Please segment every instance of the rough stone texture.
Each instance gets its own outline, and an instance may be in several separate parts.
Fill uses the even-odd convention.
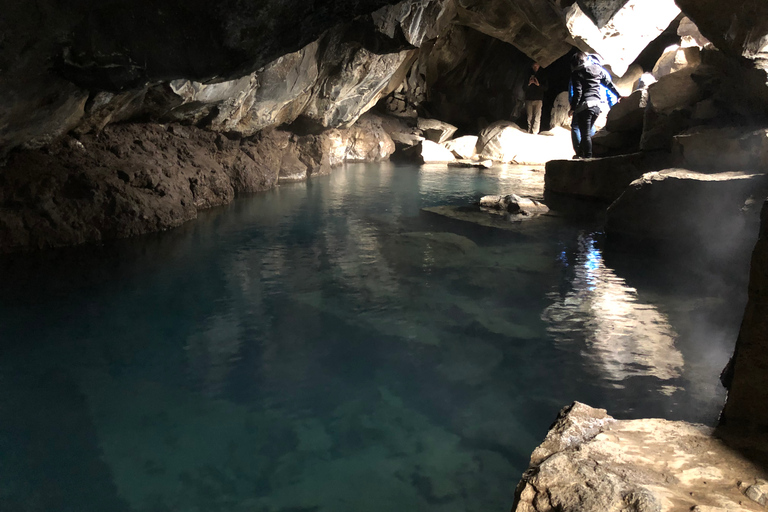
[[[638,152],[642,132],[641,130],[631,131],[611,132],[606,130],[602,130],[597,132],[592,139],[593,145],[593,156],[598,157],[625,155]]]
[[[710,174],[704,174],[682,169],[666,169],[662,171],[647,173],[632,183],[627,189],[608,209],[605,228],[607,234],[640,243],[674,242],[676,246],[697,247],[709,247],[715,257],[737,252],[739,247],[751,245],[759,221],[757,209],[749,207],[757,197],[759,201],[768,194],[768,175],[737,172]]]
[[[704,36],[710,40],[719,49],[734,55],[745,56],[751,58],[759,58],[765,55],[768,42],[768,3],[758,0],[734,0],[725,2],[721,0],[677,0],[677,4],[696,25]]]
[[[545,68],[570,50],[567,40],[569,35],[562,21],[562,12],[555,3],[532,0],[457,0],[458,19],[460,23],[495,38],[513,45]]]
[[[568,98],[569,94],[568,91],[563,91],[557,95],[554,101],[551,114],[551,124],[552,128],[557,127],[564,127],[570,129],[571,123],[571,116],[567,115],[570,110],[570,104]]]
[[[610,109],[607,115],[606,129],[613,132],[632,131],[636,131],[642,129],[645,109],[648,101],[648,94],[646,90],[637,90]]]
[[[689,66],[673,73],[663,76],[655,83],[651,84],[648,88],[648,94],[649,100],[655,110],[661,113],[668,113],[672,110],[687,106],[691,106],[702,99],[702,92],[700,88],[692,78],[697,66]]]
[[[602,28],[629,0],[579,0],[579,4],[581,8],[597,26],[598,28]]]
[[[676,33],[681,37],[681,47],[687,47],[696,46],[702,48],[712,44],[709,40],[703,36],[697,26],[686,16],[681,19],[681,20]]]
[[[573,160],[553,160],[546,163],[545,186],[546,192],[611,202],[618,198],[632,182],[648,172],[662,169],[668,165],[668,156],[664,154],[648,153],[636,153],[632,154],[604,158]]]
[[[700,127],[675,136],[673,146],[674,151],[680,154],[687,168],[698,171],[707,172],[744,171],[768,172],[768,128],[756,129],[736,127],[719,128],[713,127]]]
[[[519,213],[523,215],[531,215],[549,212],[548,207],[541,202],[528,198],[521,197],[515,194],[499,195],[483,196],[478,203],[480,207],[512,213]]]
[[[168,0],[94,3],[84,0],[74,0],[65,4],[54,0],[43,0],[36,2],[14,2],[5,6],[0,21],[1,34],[0,61],[3,77],[0,89],[0,149],[58,131],[68,123],[55,122],[55,117],[71,120],[77,116],[79,103],[91,90],[115,92],[142,88],[145,84],[182,78],[199,81],[234,79],[248,74],[283,55],[296,51],[313,41],[331,27],[395,2],[387,0],[373,0],[321,2],[309,6],[297,0],[283,1],[226,0],[219,2],[193,0],[182,2]],[[29,118],[34,111],[40,119]]]
[[[653,76],[658,80],[662,77],[687,67],[697,67],[701,62],[701,53],[700,48],[695,46],[689,47],[681,47],[677,45],[667,48],[655,65],[652,71]]]
[[[13,153],[0,176],[0,252],[54,247],[127,237],[172,228],[196,217],[198,210],[229,203],[236,195],[270,189],[280,181],[293,181],[327,173],[344,159],[384,159],[394,146],[383,131],[365,127],[360,135],[353,130],[332,130],[322,135],[299,136],[283,131],[264,131],[252,139],[236,141],[194,127],[126,124],[107,127],[98,135],[85,134],[78,139],[68,137],[44,150],[26,150]]]
[[[727,401],[720,420],[729,428],[765,433],[768,429],[768,348],[768,279],[768,201],[764,201],[762,208],[759,237],[752,254],[748,296],[748,300],[739,335],[731,362],[731,374],[726,385],[729,389]]]
[[[450,139],[452,135],[456,132],[457,128],[451,124],[440,121],[436,119],[430,119],[418,118],[417,123],[417,127],[422,133],[425,139],[440,144]]]
[[[574,3],[566,12],[566,24],[576,46],[584,51],[601,54],[604,62],[616,76],[623,76],[631,63],[635,60],[651,41],[661,34],[681,12],[673,0],[630,0],[618,10],[606,24],[599,28],[581,8],[580,3]]]
[[[603,410],[576,403],[563,410],[542,444],[534,451],[529,468],[516,488],[514,512],[617,512],[621,511],[648,512],[728,511],[733,510],[757,512],[764,509],[741,493],[738,482],[755,483],[766,476],[764,470],[740,456],[712,434],[712,429],[705,426],[659,419],[615,420]]]

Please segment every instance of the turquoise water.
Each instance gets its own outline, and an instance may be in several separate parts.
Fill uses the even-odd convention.
[[[744,306],[747,268],[743,257],[727,276],[700,255],[677,262],[624,253],[604,243],[598,217],[542,217],[501,230],[477,227],[420,211],[423,207],[474,202],[482,195],[520,190],[543,179],[541,173],[518,167],[486,171],[382,165],[349,165],[325,177],[239,200],[177,230],[103,246],[62,250],[0,261],[4,289],[0,301],[0,511],[200,511],[508,511],[513,502],[513,490],[533,451],[561,407],[575,400],[606,408],[617,418],[653,416],[714,424],[725,396],[716,378],[733,347]]]

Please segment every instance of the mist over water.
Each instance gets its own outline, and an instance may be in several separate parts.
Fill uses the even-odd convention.
[[[482,195],[515,192],[543,176],[524,167],[482,170],[384,165],[348,165],[331,176],[253,196],[209,212],[178,230],[98,247],[78,248],[0,260],[4,288],[0,311],[0,509],[17,511],[246,511],[509,510],[518,479],[560,408],[575,400],[606,409],[617,418],[662,417],[714,424],[725,397],[717,379],[733,348],[746,299],[747,266],[704,275],[695,258],[672,261],[607,249],[599,218],[542,217],[502,231],[458,223],[419,211],[423,207],[474,202]]]

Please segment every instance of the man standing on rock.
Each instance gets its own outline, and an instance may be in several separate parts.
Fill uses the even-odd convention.
[[[543,72],[537,62],[534,62],[531,67],[532,71],[529,76],[525,90],[525,99],[527,115],[528,129],[528,133],[537,134],[539,133],[543,102],[544,93],[547,88],[547,82]]]
[[[592,158],[592,129],[595,121],[600,113],[600,105],[602,101],[601,83],[620,100],[621,96],[612,81],[609,74],[598,64],[588,58],[587,54],[579,52],[573,55],[571,62],[571,81],[573,89],[573,94],[570,105],[571,109],[569,113],[574,116],[573,123],[578,133],[576,139],[581,141],[576,149],[576,158]]]

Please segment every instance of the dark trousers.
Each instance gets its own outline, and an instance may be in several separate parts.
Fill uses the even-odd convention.
[[[573,134],[575,140],[579,140],[578,148],[575,148],[577,156],[585,158],[592,158],[592,139],[594,123],[599,115],[600,111],[599,106],[593,106],[574,114],[574,119],[575,129],[579,134]]]

